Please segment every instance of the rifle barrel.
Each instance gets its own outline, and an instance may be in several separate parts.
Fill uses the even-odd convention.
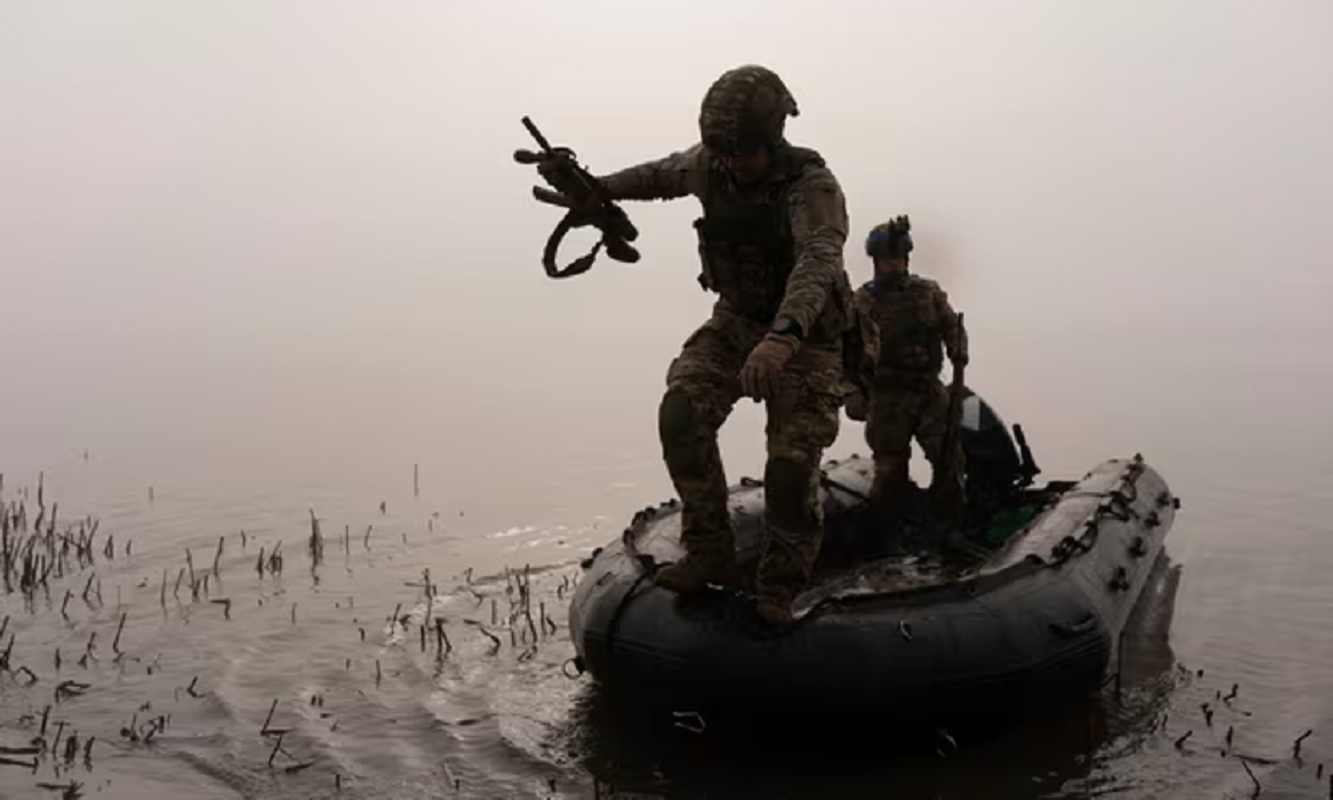
[[[549,153],[552,151],[552,147],[528,116],[524,116],[521,121],[525,127],[545,152]]]

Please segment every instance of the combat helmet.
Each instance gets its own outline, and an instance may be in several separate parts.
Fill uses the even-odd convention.
[[[907,215],[900,215],[887,222],[879,224],[872,229],[866,240],[866,254],[873,258],[906,258],[913,248],[910,232],[910,221]]]
[[[799,116],[796,101],[777,74],[765,67],[749,64],[727,71],[710,86],[702,101],[699,119],[701,138],[705,145],[716,152],[726,154],[751,150],[760,145],[777,146],[785,143],[783,136],[786,116]]]

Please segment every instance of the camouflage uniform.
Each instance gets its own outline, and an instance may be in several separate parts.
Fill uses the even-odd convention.
[[[946,350],[950,361],[966,360],[966,339],[945,291],[934,281],[904,272],[896,275],[880,275],[857,290],[853,302],[859,332],[866,349],[859,371],[860,383],[870,389],[865,434],[876,464],[872,495],[893,520],[900,515],[909,478],[910,442],[915,435],[935,473],[931,489],[940,490],[943,486],[940,464],[947,424],[948,390],[939,378]],[[957,443],[953,453],[954,475],[961,474],[963,454]]]
[[[780,118],[796,113],[794,103],[776,76],[760,67],[743,67],[725,74],[705,97],[700,122],[703,141],[684,150],[599,179],[613,200],[666,200],[692,195],[701,201],[704,215],[695,222],[702,265],[699,283],[719,295],[710,318],[687,338],[678,357],[669,366],[659,420],[664,459],[683,506],[682,539],[691,569],[667,567],[658,581],[681,591],[694,591],[706,580],[737,578],[726,480],[716,434],[743,393],[739,374],[756,348],[785,316],[803,333],[794,354],[778,374],[776,393],[767,399],[766,528],[769,534],[755,581],[760,604],[779,619],[808,580],[822,538],[822,507],[818,499],[821,452],[836,440],[843,397],[842,340],[850,324],[852,290],[841,256],[848,228],[844,194],[817,151],[790,146],[780,137]],[[755,185],[736,185],[722,168],[721,154],[757,132],[735,122],[740,111],[766,104],[778,121],[771,171]]]

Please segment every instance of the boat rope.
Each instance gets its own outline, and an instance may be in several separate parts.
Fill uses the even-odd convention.
[[[1100,536],[1096,518],[1086,521],[1084,533],[1077,539],[1070,535],[1066,535],[1052,548],[1051,555],[1052,560],[1050,567],[1058,566],[1076,554],[1090,552]]]
[[[1131,504],[1132,501],[1119,491],[1115,491],[1110,494],[1108,499],[1099,506],[1098,514],[1108,516],[1122,522],[1127,522],[1140,516]]]
[[[1047,566],[1058,567],[1074,555],[1091,551],[1099,539],[1099,521],[1101,517],[1108,516],[1121,522],[1142,518],[1133,505],[1138,499],[1139,491],[1137,481],[1145,470],[1141,455],[1136,455],[1125,470],[1118,487],[1107,491],[1088,491],[1068,492],[1060,496],[1060,500],[1076,497],[1099,497],[1102,501],[1091,517],[1084,524],[1084,532],[1077,539],[1069,535],[1064,536],[1051,550],[1051,561]],[[1126,588],[1124,579],[1118,576],[1110,584],[1113,589]],[[1148,523],[1148,527],[1154,527],[1153,523]]]
[[[657,508],[648,507],[635,513],[630,524],[622,531],[622,545],[628,559],[643,572],[650,574],[665,565],[656,563],[656,559],[650,554],[640,552],[637,546],[637,538],[643,531],[648,522],[655,518],[660,510],[673,507],[673,503],[668,502]]]

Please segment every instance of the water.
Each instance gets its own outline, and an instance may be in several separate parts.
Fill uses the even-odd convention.
[[[52,761],[0,770],[6,797],[47,797],[37,784],[78,781],[99,797],[311,797],[378,797],[639,795],[738,796],[881,796],[888,785],[907,797],[964,797],[992,791],[1015,797],[1241,796],[1251,783],[1234,754],[1243,753],[1269,795],[1309,796],[1320,762],[1333,766],[1333,637],[1325,623],[1333,604],[1326,576],[1333,563],[1322,513],[1329,499],[1328,425],[1306,411],[1328,404],[1328,386],[1275,392],[1225,360],[1193,362],[1092,331],[1044,349],[1042,359],[1095,352],[1101,365],[1070,384],[1042,386],[977,384],[1010,422],[1023,422],[1045,476],[1077,475],[1101,458],[1142,450],[1184,502],[1143,617],[1131,627],[1119,702],[1110,689],[1093,704],[1043,714],[1032,724],[949,759],[888,756],[801,762],[787,754],[748,751],[673,727],[670,720],[621,718],[582,680],[567,679],[566,591],[583,556],[617,532],[633,510],[671,495],[653,442],[654,373],[675,345],[646,339],[578,340],[558,381],[543,354],[494,340],[493,352],[532,383],[490,374],[495,392],[451,390],[471,356],[447,353],[433,364],[224,363],[140,364],[124,385],[144,386],[169,373],[179,391],[120,406],[113,395],[68,404],[60,433],[36,427],[14,432],[15,452],[49,453],[5,474],[5,498],[24,497],[32,520],[40,471],[45,503],[69,524],[89,515],[99,521],[96,564],[55,581],[30,610],[15,593],[3,601],[15,639],[12,668],[27,667],[40,679],[0,677],[0,744],[16,747],[34,735],[44,708],[93,749],[54,775]],[[723,436],[732,476],[759,473],[761,446],[757,409],[742,404]],[[656,358],[620,371],[614,402],[583,392],[625,350],[653,351]],[[536,638],[520,617],[511,642],[507,621],[515,571],[529,570]],[[425,568],[436,588],[431,615],[443,620],[451,651],[440,659],[434,634],[421,646]],[[171,722],[145,744],[118,734],[136,716],[140,727],[162,714]],[[323,564],[314,569],[308,547],[312,509],[324,536]],[[256,560],[282,542],[282,573],[257,572]],[[288,728],[280,752],[260,730],[275,699],[274,727]],[[89,685],[84,694],[53,703],[54,686],[65,679]],[[864,451],[850,422],[830,455]],[[279,413],[270,399],[311,397],[300,414]],[[1255,345],[1290,352],[1308,338],[1280,336]],[[1162,377],[1156,385],[1125,386],[1131,367]],[[1002,371],[1022,373],[1036,354],[1020,349]],[[192,598],[185,552],[208,588]],[[87,430],[102,434],[97,447],[70,446]],[[1308,729],[1300,766],[1291,759],[1293,740]],[[121,614],[125,619],[118,661],[112,646]],[[614,410],[590,426],[588,406]],[[528,386],[544,386],[535,415]],[[94,660],[78,664],[95,632]],[[1245,339],[1224,350],[1245,359]],[[407,627],[387,622],[397,607]],[[114,559],[100,551],[114,535]],[[1210,728],[1199,706],[1216,710]]]

